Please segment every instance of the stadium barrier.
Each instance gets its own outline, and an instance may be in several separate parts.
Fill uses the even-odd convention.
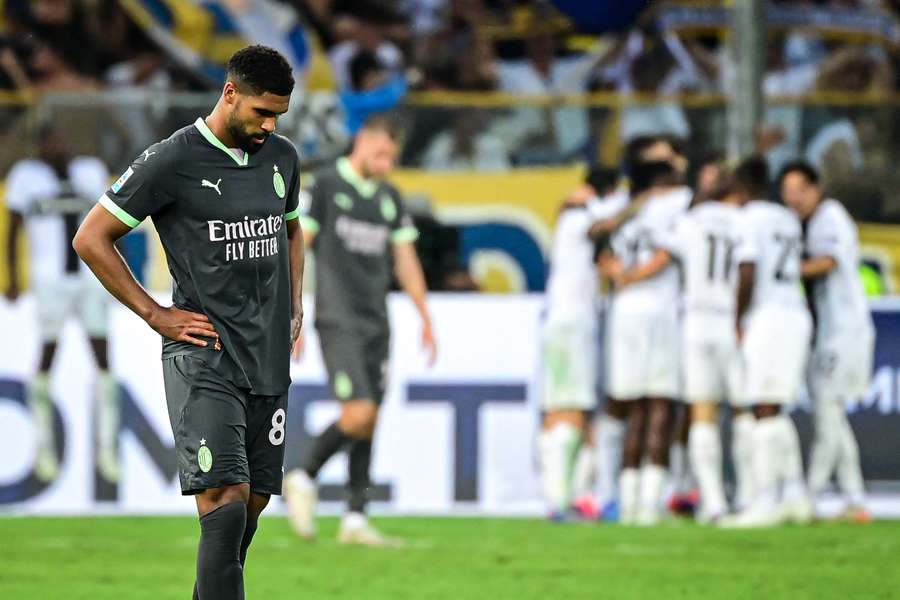
[[[419,325],[412,305],[400,295],[390,299],[393,356],[388,392],[376,444],[374,471],[376,510],[394,514],[427,513],[539,514],[541,507],[534,455],[534,433],[539,418],[533,379],[537,364],[541,299],[538,295],[440,295],[431,300],[441,350],[438,363],[430,371],[418,346]],[[122,416],[120,431],[121,480],[115,484],[102,480],[93,460],[92,392],[94,371],[89,348],[76,322],[66,325],[51,381],[62,470],[58,478],[46,484],[34,476],[35,435],[25,403],[26,384],[36,365],[39,344],[30,297],[14,305],[0,303],[0,329],[5,335],[0,350],[0,456],[0,513],[28,514],[138,513],[142,514],[193,513],[193,500],[179,496],[172,439],[164,400],[158,336],[131,313],[117,306],[111,316],[111,355],[113,370],[121,384]],[[866,399],[848,407],[861,447],[864,470],[871,489],[900,489],[900,453],[896,433],[900,425],[900,303],[878,303],[874,311],[878,333],[875,375]],[[309,435],[318,431],[336,414],[337,405],[329,399],[311,309],[308,318],[305,357],[292,367],[286,467],[296,465]],[[324,506],[336,510],[346,465],[338,457],[322,473]],[[795,413],[807,448],[810,434],[808,414],[801,409]]]

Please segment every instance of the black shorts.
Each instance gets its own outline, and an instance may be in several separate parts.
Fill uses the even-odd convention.
[[[177,355],[163,359],[163,372],[169,417],[175,440],[180,483],[183,495],[193,495],[208,489],[249,482],[252,491],[261,494],[281,494],[282,485],[287,399],[287,393],[279,396],[256,395],[235,386],[195,355]]]
[[[380,405],[384,397],[388,372],[390,337],[389,331],[385,330],[368,332],[356,331],[340,327],[317,325],[323,358],[328,374],[334,398],[340,401],[369,399]]]

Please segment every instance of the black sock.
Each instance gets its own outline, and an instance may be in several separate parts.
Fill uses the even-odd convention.
[[[303,469],[308,473],[311,478],[315,479],[319,472],[326,462],[344,446],[351,438],[339,429],[337,421],[323,431],[315,440],[304,464]]]
[[[368,501],[368,492],[371,485],[369,474],[372,450],[372,440],[353,440],[349,455],[349,496],[348,507],[350,512],[364,512]]]
[[[240,552],[247,519],[247,505],[241,501],[223,505],[200,518],[201,534],[197,557],[196,597],[201,600],[244,600],[243,570],[240,560]]]
[[[241,544],[239,557],[242,567],[245,563],[248,549],[251,543],[258,526],[258,519],[252,519],[248,516]],[[196,581],[195,583],[193,593],[192,600],[199,600],[199,596]]]
[[[239,556],[241,565],[243,566],[246,560],[247,552],[258,526],[258,519],[252,519],[248,516],[240,548],[240,552]]]

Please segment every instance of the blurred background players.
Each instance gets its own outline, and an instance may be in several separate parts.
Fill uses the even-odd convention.
[[[819,175],[811,165],[800,161],[785,165],[779,177],[782,197],[804,222],[805,232],[802,277],[811,284],[811,303],[815,312],[815,337],[808,375],[808,388],[811,396],[815,427],[815,437],[810,459],[809,484],[814,496],[823,492],[835,471],[840,489],[846,504],[844,516],[855,521],[866,522],[871,519],[864,503],[864,487],[857,442],[846,415],[847,404],[861,400],[867,390],[873,366],[875,330],[858,269],[860,261],[859,244],[856,226],[841,202],[825,197],[819,186]]]
[[[107,333],[107,294],[95,277],[82,263],[72,247],[72,240],[83,217],[107,188],[109,172],[101,160],[90,156],[72,157],[58,131],[52,125],[44,125],[38,135],[38,157],[22,159],[11,168],[6,184],[6,202],[10,212],[7,255],[10,283],[6,296],[13,302],[20,296],[22,278],[18,268],[17,245],[19,231],[25,226],[30,254],[31,278],[42,345],[37,373],[28,386],[27,398],[37,431],[38,442],[35,473],[43,481],[52,481],[59,471],[50,388],[50,373],[60,335],[68,317],[77,317],[86,333],[98,367],[95,400],[95,444],[97,467],[104,480],[116,482],[119,475],[117,448],[119,421],[118,385],[109,371]]]
[[[595,247],[588,234],[594,218],[604,209],[602,198],[613,192],[618,181],[615,172],[599,169],[590,172],[584,184],[564,202],[558,217],[551,252],[543,318],[541,376],[541,404],[543,419],[538,446],[544,493],[550,519],[562,520],[573,506],[582,516],[594,518],[597,510],[592,498],[594,463],[594,443],[590,418],[597,402],[597,378],[599,338],[597,296],[599,280],[594,264]]]
[[[782,408],[797,400],[807,357],[811,331],[811,321],[800,287],[800,266],[802,243],[800,222],[790,210],[770,200],[768,167],[762,158],[751,158],[744,161],[735,171],[735,189],[743,205],[742,216],[748,232],[739,258],[738,325],[744,369],[741,402],[752,405],[755,418],[752,444],[754,496],[749,507],[723,522],[728,527],[758,527],[775,525],[785,521],[807,522],[812,518],[811,506],[803,478],[802,459],[797,430],[791,418]]]
[[[422,342],[433,365],[437,348],[426,300],[426,285],[414,244],[418,233],[404,207],[399,191],[384,180],[393,169],[399,150],[399,127],[391,118],[377,114],[368,119],[357,134],[349,155],[316,172],[303,209],[302,224],[306,243],[315,256],[316,326],[334,398],[342,403],[341,416],[315,439],[301,468],[293,470],[285,480],[285,495],[292,525],[301,538],[315,537],[316,477],[323,466],[337,451],[348,450],[348,508],[339,528],[340,543],[380,546],[394,543],[374,528],[366,517],[374,432],[388,379],[390,335],[386,299],[394,275],[413,302],[422,320]]]
[[[649,279],[675,263],[680,267],[684,298],[684,312],[681,326],[684,397],[690,408],[689,457],[700,486],[701,507],[698,520],[705,523],[716,522],[728,512],[722,473],[722,443],[719,427],[718,405],[733,398],[737,363],[736,312],[737,266],[742,247],[741,214],[726,177],[716,174],[717,189],[707,191],[655,243],[659,248],[650,260],[627,271],[616,281],[618,289]]]
[[[608,390],[611,397],[628,403],[628,426],[619,485],[621,521],[627,524],[652,524],[658,522],[668,467],[671,421],[674,400],[680,396],[678,334],[679,281],[676,269],[668,267],[652,278],[614,292],[608,332]],[[604,271],[613,275],[648,261],[653,254],[654,242],[688,206],[691,198],[690,190],[683,185],[684,171],[674,165],[683,165],[684,161],[673,150],[670,159],[636,163],[631,169],[632,203],[637,202],[635,215],[614,232],[610,243],[615,258],[605,260]]]

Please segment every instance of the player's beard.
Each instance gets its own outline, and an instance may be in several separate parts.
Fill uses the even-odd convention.
[[[255,134],[251,134],[247,132],[242,122],[236,118],[236,114],[232,113],[229,117],[227,124],[228,131],[238,148],[250,154],[254,154],[260,150],[264,145],[269,136],[268,133],[262,132]],[[262,143],[258,143],[254,141],[254,136],[261,136],[264,138]]]

